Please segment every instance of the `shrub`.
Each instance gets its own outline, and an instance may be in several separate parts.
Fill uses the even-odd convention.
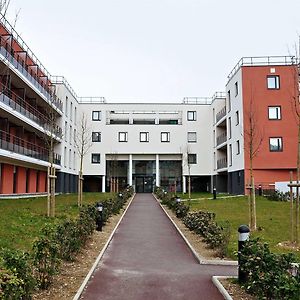
[[[257,296],[261,299],[283,299],[295,300],[299,299],[300,289],[300,279],[299,268],[296,276],[291,275],[292,263],[296,260],[294,254],[275,254],[270,252],[268,244],[261,242],[257,239],[246,242],[245,246],[240,255],[241,269],[247,273],[247,279],[244,286],[249,292]]]
[[[22,288],[22,299],[31,299],[31,295],[36,286],[36,281],[33,275],[33,271],[31,258],[29,253],[18,250],[4,249],[1,252],[1,256],[3,260],[3,265],[5,268],[13,273],[13,275],[17,277],[17,279],[22,281],[22,283],[19,282],[18,286]]]
[[[290,199],[290,195],[287,191],[286,193],[278,191],[279,190],[267,190],[269,191],[264,191],[264,196],[268,199],[272,201],[289,201]]]
[[[24,290],[23,288],[24,284],[23,280],[19,278],[11,271],[7,269],[5,269],[0,263],[0,299],[7,300],[21,299],[24,295]]]

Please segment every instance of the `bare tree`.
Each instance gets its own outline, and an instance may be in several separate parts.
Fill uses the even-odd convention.
[[[263,140],[263,133],[260,129],[259,123],[257,117],[256,109],[254,101],[254,92],[251,86],[251,91],[250,100],[247,108],[246,106],[244,121],[245,119],[244,138],[244,146],[245,150],[248,154],[249,162],[250,180],[249,185],[249,224],[251,231],[256,230],[256,208],[255,185],[253,166],[254,160],[258,153]]]
[[[83,161],[84,157],[88,152],[92,145],[92,136],[91,129],[88,125],[88,121],[86,113],[82,113],[76,135],[74,138],[74,144],[80,159],[79,175],[78,182],[78,207],[82,207],[83,189]]]

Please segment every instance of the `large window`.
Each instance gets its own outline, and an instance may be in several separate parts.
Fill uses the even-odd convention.
[[[127,142],[128,140],[128,133],[126,132],[119,132],[118,137],[119,142]]]
[[[280,79],[278,75],[274,75],[270,76],[267,76],[267,88],[270,89],[279,89],[280,87]]]
[[[197,133],[195,132],[188,132],[187,137],[189,143],[193,143],[197,142]]]
[[[268,116],[269,120],[280,120],[281,118],[281,107],[279,106],[272,106],[268,107]]]
[[[269,148],[271,152],[278,152],[283,151],[283,146],[282,137],[271,137],[273,138],[269,138]]]
[[[196,111],[188,111],[187,114],[187,120],[190,121],[196,121]]]
[[[91,160],[92,163],[95,164],[100,164],[100,153],[92,153]]]
[[[161,132],[161,142],[170,142],[170,133],[168,132]]]
[[[149,142],[149,132],[140,132],[140,142]]]
[[[95,121],[100,121],[101,119],[101,111],[93,111],[92,114],[92,120]]]
[[[188,154],[188,164],[197,164],[197,155],[195,154]]]
[[[101,132],[92,132],[92,142],[101,142]]]
[[[229,148],[229,166],[232,166],[232,146],[230,143]]]

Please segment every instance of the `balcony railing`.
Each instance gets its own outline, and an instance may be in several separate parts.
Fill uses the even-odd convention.
[[[0,85],[0,101],[4,103],[10,107],[14,110],[33,121],[44,128],[46,130],[51,131],[57,136],[61,138],[62,136],[62,128],[61,128],[57,125],[56,124],[52,131],[50,126],[51,123],[49,119],[35,108],[19,96],[10,90],[5,87],[1,82]]]
[[[225,157],[226,158],[222,158],[217,160],[217,169],[220,169],[227,168],[227,158]]]
[[[217,136],[217,146],[218,146],[226,142],[227,140],[227,133],[225,132],[221,134],[222,135]]]
[[[217,122],[223,118],[225,115],[226,117],[226,107],[224,106],[216,115],[216,122]]]
[[[9,44],[6,39],[0,36],[0,52],[3,57],[8,61],[21,73],[44,95],[47,99],[51,103],[61,111],[63,106],[61,101],[57,97],[53,90],[53,85],[51,91],[51,83],[49,86],[49,77],[41,73],[39,77],[36,73],[40,73],[37,65],[28,66],[23,58],[17,53],[13,50]],[[32,70],[33,66],[37,68],[37,72],[33,72]],[[26,51],[22,52],[23,53]]]
[[[7,132],[0,130],[0,149],[6,150],[9,151],[30,157],[48,162],[49,160],[49,153],[48,149],[39,146],[13,135]],[[55,153],[54,152],[53,162],[56,164],[60,165],[61,163],[61,156]]]

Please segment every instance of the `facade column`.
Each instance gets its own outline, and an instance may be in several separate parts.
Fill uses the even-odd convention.
[[[106,191],[106,176],[104,175],[102,175],[102,193],[105,193]]]
[[[159,187],[160,185],[160,176],[159,161],[159,154],[156,154],[156,186]]]
[[[128,176],[128,182],[129,186],[132,186],[133,183],[132,178],[132,154],[129,154],[129,161]]]
[[[183,187],[182,185],[183,190],[183,193],[186,193],[186,176],[183,175],[183,185],[182,183]]]

